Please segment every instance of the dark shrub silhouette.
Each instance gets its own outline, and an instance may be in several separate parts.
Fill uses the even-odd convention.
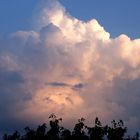
[[[20,139],[20,133],[17,131],[16,131],[11,135],[7,135],[6,133],[3,137],[3,140],[16,140]]]
[[[77,125],[76,123],[72,134],[72,139],[84,140],[88,140],[88,136],[86,136],[84,129],[86,128],[84,123],[85,119],[84,118],[80,118],[82,119],[79,119]]]
[[[108,140],[123,140],[124,138],[125,133],[127,132],[127,128],[123,126],[125,125],[124,124],[122,120],[121,120],[118,122],[117,123],[114,119],[111,123],[112,123],[112,127],[107,127],[108,136],[107,134]]]
[[[129,136],[126,137],[125,140],[139,140],[139,133],[136,133],[133,137]]]
[[[27,140],[35,140],[36,136],[36,131],[32,129],[29,128],[31,127],[28,127],[24,128],[24,129],[26,133],[22,138],[22,139]]]
[[[46,128],[47,128],[45,123],[43,124],[40,126],[39,125],[36,131],[36,139],[38,140],[42,139],[40,140],[45,140],[46,138]]]
[[[64,127],[61,133],[61,139],[64,140],[71,140],[72,138],[71,131],[67,129],[64,129]]]
[[[137,133],[133,136],[131,136],[127,135],[127,129],[124,125],[123,121],[122,120],[118,121],[118,122],[114,120],[111,122],[111,126],[107,125],[103,126],[98,118],[98,116],[95,120],[95,124],[93,127],[89,127],[85,125],[85,119],[83,118],[79,119],[78,122],[79,123],[76,123],[72,132],[69,130],[60,126],[60,122],[62,121],[62,118],[58,118],[53,114],[51,114],[49,118],[50,119],[50,123],[49,121],[50,128],[47,131],[47,126],[45,123],[41,125],[38,126],[36,130],[32,129],[29,127],[24,128],[26,134],[22,135],[17,131],[15,131],[12,135],[4,134],[3,139],[4,140],[139,140],[139,133]]]
[[[59,140],[59,135],[62,128],[62,127],[59,126],[60,121],[62,121],[62,118],[58,118],[53,114],[51,114],[49,118],[51,119],[50,122],[50,127],[51,127],[47,134],[47,138],[50,140]]]
[[[105,129],[106,131],[106,127],[102,127],[102,125],[98,118],[99,117],[96,117],[95,122],[95,126],[93,127],[87,127],[88,131],[88,133],[90,137],[89,139],[92,140],[103,140],[103,138],[106,133]]]

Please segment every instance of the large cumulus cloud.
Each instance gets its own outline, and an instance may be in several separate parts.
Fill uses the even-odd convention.
[[[134,129],[140,129],[138,125],[140,122],[140,113],[139,109],[140,103],[140,39],[131,40],[127,35],[121,35],[116,38],[111,38],[109,33],[94,19],[87,22],[81,21],[73,17],[65,11],[65,8],[57,1],[53,0],[46,5],[40,6],[40,11],[35,20],[36,22],[36,29],[33,31],[18,31],[12,34],[8,38],[0,37],[0,115],[0,121],[1,131],[9,130],[28,123],[35,124],[46,121],[49,114],[54,113],[64,118],[68,122],[76,119],[82,116],[87,118],[90,120],[97,116],[103,119],[102,120],[107,121],[111,119],[124,119],[129,127],[130,126]]]

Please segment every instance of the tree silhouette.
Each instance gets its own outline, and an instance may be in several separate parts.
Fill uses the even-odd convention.
[[[19,140],[20,138],[20,133],[17,131],[16,131],[11,135],[4,134],[3,139],[4,140]]]
[[[76,123],[72,131],[69,130],[60,126],[60,122],[62,121],[62,118],[57,118],[54,113],[49,116],[50,121],[49,122],[50,128],[48,131],[46,124],[39,125],[36,130],[32,129],[29,127],[24,128],[26,134],[22,135],[17,131],[15,131],[12,135],[4,134],[3,139],[4,140],[139,140],[139,133],[137,133],[133,136],[126,135],[127,133],[127,129],[124,125],[123,121],[121,120],[117,122],[116,120],[111,121],[111,126],[107,125],[103,126],[97,116],[95,119],[95,124],[93,127],[89,127],[85,125],[85,120],[84,118],[78,119],[78,123]]]
[[[95,126],[93,127],[87,127],[88,131],[88,133],[90,136],[90,140],[103,140],[103,136],[104,136],[106,131],[105,130],[106,127],[102,127],[102,125],[98,118],[99,117],[96,117],[95,122]]]
[[[59,136],[60,132],[62,129],[63,128],[59,126],[60,121],[62,121],[62,118],[58,118],[53,114],[51,114],[49,118],[50,118],[50,129],[47,134],[47,138],[50,140],[59,140]]]
[[[114,120],[110,123],[112,123],[112,127],[108,127],[108,131],[107,129],[108,135],[107,134],[108,140],[123,140],[124,138],[125,133],[127,132],[127,128],[123,126],[125,125],[124,124],[122,120],[121,120],[117,122]]]
[[[64,127],[61,133],[61,139],[64,140],[71,140],[72,138],[71,131],[67,129],[64,129]]]
[[[22,139],[27,140],[35,140],[36,134],[35,130],[34,130],[29,127],[25,127],[24,129],[26,133],[22,138]]]
[[[85,119],[83,118],[79,119],[78,118],[78,122],[77,125],[76,123],[72,134],[72,138],[75,139],[85,140],[89,138],[85,135],[85,130],[84,129],[86,128],[84,123]]]
[[[132,136],[128,136],[123,140],[139,140],[139,133],[137,132],[134,136],[130,137]]]
[[[42,139],[40,140],[45,140],[46,138],[46,128],[47,128],[45,123],[43,124],[40,126],[39,125],[36,131],[36,139],[38,140]]]

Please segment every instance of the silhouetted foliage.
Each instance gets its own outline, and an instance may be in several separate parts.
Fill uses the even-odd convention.
[[[31,127],[28,127],[24,128],[24,129],[26,133],[23,137],[24,140],[35,140],[36,135],[36,131],[32,129],[29,128]]]
[[[85,126],[84,122],[85,120],[86,119],[83,118],[79,119],[77,125],[76,123],[72,134],[72,139],[79,139],[77,140],[81,139],[79,140],[84,140],[88,139],[86,135],[85,134],[85,130],[84,132]]]
[[[46,128],[47,128],[45,123],[43,124],[40,126],[39,125],[36,131],[36,139],[38,140],[42,139],[40,140],[45,140],[46,136]]]
[[[102,127],[102,125],[98,118],[99,117],[96,117],[95,122],[95,126],[93,127],[87,127],[88,131],[88,133],[90,137],[89,139],[92,140],[103,140],[103,138],[106,132],[105,129],[106,131],[106,127]]]
[[[61,133],[61,139],[64,140],[71,140],[72,137],[71,132],[70,130],[66,129],[63,128],[62,132]]]
[[[3,137],[3,140],[19,140],[20,138],[20,133],[17,131],[16,131],[11,135],[7,135],[6,133]]]
[[[58,118],[53,114],[51,114],[49,118],[51,119],[50,122],[50,127],[51,127],[47,134],[47,138],[50,140],[59,140],[59,135],[62,128],[62,127],[59,126],[60,121],[62,121],[62,118]]]
[[[89,127],[85,125],[85,119],[83,118],[79,119],[78,122],[79,123],[76,123],[73,130],[71,131],[59,125],[62,120],[62,118],[57,118],[54,113],[49,116],[50,121],[49,122],[50,127],[47,131],[47,126],[45,123],[41,125],[38,126],[36,130],[32,129],[29,127],[24,128],[26,134],[22,135],[17,131],[15,131],[12,135],[4,134],[3,139],[4,140],[139,140],[139,133],[137,133],[133,136],[126,135],[127,133],[127,129],[124,125],[123,121],[121,120],[117,122],[116,120],[111,121],[111,126],[107,125],[103,126],[97,116],[95,119],[95,124],[93,127]]]
[[[127,128],[123,126],[125,125],[124,124],[122,120],[121,120],[118,122],[117,123],[114,119],[111,123],[112,123],[112,127],[108,127],[107,130],[108,128],[107,132],[108,132],[107,138],[108,136],[108,140],[123,140],[124,138],[125,133],[127,132]]]

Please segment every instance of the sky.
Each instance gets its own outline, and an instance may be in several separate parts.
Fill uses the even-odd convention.
[[[71,127],[72,123],[76,120],[81,117],[87,118],[87,123],[97,116],[105,123],[113,119],[122,119],[129,128],[131,132],[140,130],[140,113],[139,109],[140,103],[140,48],[139,29],[138,25],[139,21],[138,16],[138,1],[129,2],[124,0],[123,2],[118,1],[112,3],[111,1],[107,4],[100,1],[85,1],[81,2],[69,0],[61,0],[60,2],[56,0],[47,0],[40,2],[31,0],[31,2],[15,0],[8,2],[0,0],[0,18],[2,19],[0,23],[0,115],[0,135],[4,132],[9,132],[13,130],[23,128],[27,125],[36,125],[48,121],[48,117],[52,112],[63,118],[65,124]],[[130,9],[136,10],[133,13]]]
[[[87,0],[89,1],[83,0],[60,0],[60,1],[65,7],[70,14],[75,17],[82,20],[87,21],[94,18],[98,20],[101,25],[109,32],[110,32],[112,37],[115,37],[123,33],[134,39],[135,38],[139,38],[140,34],[140,28],[139,30],[140,20],[139,9],[140,1],[138,0],[114,0],[116,1],[108,0],[107,1],[101,0]],[[32,0],[28,1],[26,0],[22,1],[16,0],[11,1],[5,0],[0,0],[0,16],[2,19],[0,23],[0,32],[6,34],[4,33],[14,32],[18,30],[28,30],[32,28],[32,18],[34,11],[36,8],[39,2],[38,0]]]

